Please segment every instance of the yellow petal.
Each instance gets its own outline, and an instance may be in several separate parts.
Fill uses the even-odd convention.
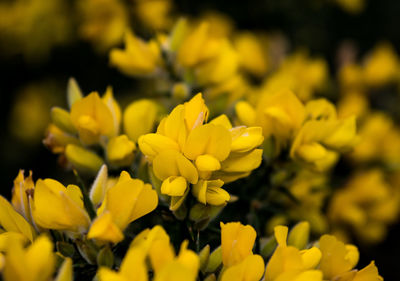
[[[36,223],[43,228],[64,230],[77,231],[79,232],[84,231],[88,228],[90,221],[88,216],[84,209],[80,205],[75,202],[76,198],[73,199],[67,195],[67,190],[63,185],[56,181],[51,179],[47,179],[43,180],[38,180],[36,184],[33,204],[33,216]]]
[[[243,101],[239,101],[236,105],[235,108],[236,114],[241,124],[248,126],[251,126],[255,124],[256,120],[256,112],[254,108],[247,102]]]
[[[108,175],[108,171],[107,166],[103,164],[100,170],[99,170],[95,180],[92,185],[90,190],[89,197],[93,204],[95,206],[99,205],[103,200],[106,192]]]
[[[61,266],[56,278],[55,281],[73,281],[73,274],[72,263],[72,259],[67,257]]]
[[[258,167],[261,163],[262,159],[262,149],[256,149],[248,153],[239,154],[231,157],[230,157],[221,163],[221,169],[225,172],[245,172],[253,170]]]
[[[162,194],[166,194],[170,196],[183,196],[183,195],[188,187],[187,181],[184,177],[180,177],[172,176],[164,180],[161,186],[161,192]]]
[[[158,106],[155,102],[147,99],[144,99],[133,102],[125,109],[123,117],[124,132],[128,135],[129,138],[135,142],[137,142],[140,136],[151,133],[154,127],[157,117],[159,111]]]
[[[240,263],[245,258],[252,253],[252,249],[256,238],[256,233],[254,229],[249,225],[243,225],[239,222],[235,222],[224,224],[222,222],[220,223],[221,229],[221,240],[222,256],[223,262],[225,266],[231,266]]]
[[[113,118],[112,114],[106,104],[102,101],[97,93],[93,92],[84,98],[77,101],[72,105],[71,112],[71,120],[74,125],[78,130],[81,138],[84,143],[88,144],[92,144],[96,143],[101,135],[110,136],[114,131],[114,127]]]
[[[88,239],[95,239],[108,242],[117,243],[123,240],[124,236],[120,229],[114,223],[110,212],[105,212],[98,217],[92,224],[87,235]]]
[[[156,155],[165,150],[174,150],[179,151],[179,145],[173,140],[167,137],[160,134],[147,134],[140,137],[139,137],[138,141],[139,147],[143,154],[147,156],[155,157]]]
[[[230,267],[222,273],[221,281],[258,281],[262,278],[264,271],[264,262],[261,256],[257,255],[249,255],[240,263],[236,265]]]
[[[15,232],[23,234],[23,235],[32,242],[35,237],[35,232],[33,228],[24,218],[24,217],[15,211],[12,206],[4,197],[0,196],[0,223],[1,227],[7,231]]]
[[[215,171],[220,169],[221,168],[221,164],[220,163],[216,158],[211,155],[205,154],[206,155],[201,155],[197,157],[195,162],[196,166],[199,171]]]
[[[219,161],[225,160],[228,156],[231,149],[231,136],[228,130],[224,127],[220,125],[208,124],[201,126],[197,127],[190,133],[183,149],[183,152],[186,157],[194,161],[199,155],[208,154],[213,156]]]
[[[187,159],[180,153],[174,150],[166,150],[161,152],[158,156],[154,158],[153,165],[154,174],[161,180],[164,180],[171,176],[182,176],[187,179],[190,183],[194,184],[197,183],[198,178],[198,174],[197,170],[191,162]]]
[[[71,162],[76,169],[84,173],[94,174],[98,171],[103,164],[103,160],[96,154],[91,151],[84,148],[80,146],[72,144],[68,144],[65,151],[65,155],[70,163]]]
[[[132,163],[134,156],[134,151],[136,150],[136,146],[134,142],[130,141],[126,135],[120,135],[110,139],[107,145],[106,151],[108,160],[112,165],[119,166],[128,166]]]

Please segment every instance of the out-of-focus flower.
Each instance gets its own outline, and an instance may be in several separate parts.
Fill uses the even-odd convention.
[[[130,30],[125,33],[125,50],[117,49],[112,49],[110,53],[110,63],[124,73],[130,76],[144,76],[153,74],[156,70],[161,64],[161,55],[159,47],[155,41],[153,40],[146,42],[134,35]]]
[[[262,87],[263,91],[273,93],[287,88],[293,91],[298,96],[301,101],[307,101],[312,98],[315,92],[323,87],[328,76],[328,69],[327,64],[322,58],[309,58],[305,52],[297,52],[284,60],[278,70],[264,80]]]
[[[125,31],[129,27],[129,22],[127,8],[121,0],[85,0],[78,2],[77,7],[80,22],[79,27],[79,34],[84,39],[91,42],[95,50],[100,52],[104,52],[117,45],[121,42]]]
[[[323,272],[324,280],[349,280],[353,281],[372,280],[380,281],[384,279],[379,274],[377,269],[373,261],[367,266],[360,270],[354,269],[359,259],[359,254],[358,250],[354,245],[346,244],[338,240],[334,236],[328,235],[323,235],[319,241],[319,246],[322,256],[319,268]]]
[[[37,145],[42,137],[46,127],[50,119],[50,114],[46,114],[50,109],[53,104],[57,102],[57,95],[54,94],[60,94],[60,89],[56,85],[49,81],[44,81],[42,82],[30,84],[17,93],[15,94],[16,98],[10,112],[10,117],[9,130],[11,134],[26,145]]]
[[[278,214],[275,218],[270,220],[268,225],[268,229],[272,229],[272,227],[280,224],[277,219],[279,218],[283,218],[287,221],[293,221],[295,222],[304,220],[310,223],[311,230],[316,233],[321,234],[328,230],[328,223],[325,215],[323,211],[324,203],[328,196],[329,195],[327,186],[328,180],[327,176],[325,174],[317,173],[307,169],[300,170],[295,178],[288,183],[286,187],[290,193],[296,200],[296,202],[291,198],[280,193],[274,194],[274,201],[284,206],[285,210],[284,214]]]
[[[49,280],[54,272],[55,258],[53,251],[53,244],[47,236],[43,235],[38,238],[27,248],[23,248],[23,246],[20,242],[14,241],[8,245],[8,250],[5,256],[5,263],[2,275],[5,281],[40,281]]]
[[[143,25],[151,30],[159,31],[162,30],[167,30],[171,27],[173,20],[170,14],[172,9],[173,3],[171,0],[134,0],[134,9],[135,15]]]
[[[273,136],[277,144],[278,149],[287,146],[289,141],[292,139],[300,128],[305,118],[305,110],[304,106],[298,98],[294,94],[294,93],[288,90],[282,90],[275,93],[266,93],[260,98],[255,110],[255,124],[260,125],[263,129],[263,134],[265,138]],[[241,105],[242,108],[238,107],[237,111],[239,119],[246,121],[246,119],[253,115],[250,108],[245,108]]]
[[[310,120],[306,121],[296,136],[291,147],[290,154],[293,159],[305,163],[315,170],[323,171],[329,169],[337,160],[338,156],[337,152],[350,150],[357,143],[356,125],[356,121],[354,116],[343,119],[337,119],[336,114],[336,110],[334,106],[325,100],[321,99],[320,100],[310,101],[306,107],[306,113]],[[325,107],[325,110],[320,110]]]
[[[269,69],[269,64],[267,39],[263,36],[258,36],[255,34],[248,32],[241,32],[243,33],[236,34],[234,40],[234,45],[238,53],[240,64],[245,70],[254,75],[258,77],[263,77]]]
[[[72,29],[71,21],[69,17],[66,2],[63,0],[45,1],[35,0],[18,0],[20,1],[2,2],[0,6],[0,35],[2,39],[0,46],[3,52],[11,54],[23,54],[27,60],[36,61],[40,60],[48,56],[53,47],[68,43],[71,37]]]
[[[126,254],[121,264],[120,268],[118,272],[113,271],[106,267],[101,267],[98,271],[97,275],[100,281],[110,281],[114,280],[125,281],[147,281],[148,279],[147,267],[145,261],[145,255],[144,251],[140,248],[130,248]]]
[[[395,127],[390,117],[382,112],[374,112],[367,116],[360,126],[360,141],[355,147],[353,152],[349,155],[353,161],[357,163],[368,162],[379,160],[386,165],[395,167],[400,161],[398,152],[400,149],[400,133],[397,127]]]
[[[365,0],[335,0],[335,1],[341,8],[347,12],[354,14],[356,14],[360,13],[364,10],[365,4]]]
[[[339,231],[345,227],[350,227],[358,237],[367,242],[377,242],[382,240],[385,236],[389,224],[394,222],[398,218],[400,194],[397,190],[384,181],[384,176],[382,172],[378,170],[373,170],[360,173],[351,178],[344,188],[334,193],[329,206],[328,217],[332,224],[333,230]]]
[[[363,75],[365,83],[370,86],[374,87],[378,87],[388,83],[393,82],[397,79],[399,72],[399,59],[392,46],[387,43],[383,43],[378,45],[366,59],[365,64],[363,70]]]

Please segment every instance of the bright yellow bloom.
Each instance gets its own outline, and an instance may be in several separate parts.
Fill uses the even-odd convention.
[[[28,247],[24,249],[22,244],[15,241],[9,245],[9,249],[5,257],[5,265],[3,271],[3,277],[5,281],[45,281],[50,279],[54,270],[55,258],[53,251],[53,245],[49,238],[43,235],[37,239]]]
[[[200,180],[197,184],[193,185],[192,193],[198,200],[200,202],[204,204],[208,204],[217,206],[225,204],[230,198],[230,194],[220,187],[225,183],[220,180],[210,180],[212,181],[204,180]]]
[[[221,281],[258,281],[262,278],[264,271],[264,262],[261,256],[251,254],[238,264],[232,266],[222,273]]]
[[[154,102],[150,100],[146,99],[135,101],[128,105],[124,112],[123,117],[123,123],[124,131],[126,134],[132,141],[137,142],[139,137],[146,134],[151,133],[154,127],[160,110],[158,105]]]
[[[254,229],[249,225],[243,225],[238,222],[233,222],[225,224],[221,222],[220,224],[221,230],[221,237],[222,259],[224,266],[230,267],[231,266],[236,265],[243,261],[246,257],[252,254],[252,250],[256,237],[256,233]]]
[[[159,47],[155,41],[144,42],[139,38],[135,36],[132,32],[128,31],[125,35],[125,50],[115,49],[111,50],[110,55],[110,63],[121,71],[127,75],[132,76],[141,76],[150,75],[154,73],[156,69],[160,66],[161,55]]]
[[[32,213],[35,223],[43,228],[69,231],[82,233],[86,231],[90,224],[90,219],[84,208],[82,194],[78,186],[72,185],[64,186],[56,180],[48,179],[43,180],[39,179],[36,183],[33,201]]]
[[[84,144],[91,145],[99,142],[101,136],[107,136],[109,137],[113,135],[115,130],[115,126],[113,120],[113,116],[108,106],[104,103],[95,91],[87,96],[75,102],[71,108],[71,121],[78,130],[80,139]]]
[[[65,149],[65,155],[68,160],[73,166],[73,167],[82,172],[89,174],[93,174],[98,171],[103,164],[103,159],[95,153],[79,145],[72,144],[68,144]]]
[[[88,238],[117,243],[123,239],[122,231],[133,221],[147,214],[155,209],[158,203],[158,197],[156,191],[152,189],[151,185],[145,184],[140,179],[132,179],[128,173],[124,171],[121,174],[117,184],[107,189],[103,202],[97,211],[98,217],[93,223],[88,234]]]
[[[224,182],[229,182],[248,175],[254,169],[260,165],[262,157],[262,150],[256,148],[264,141],[259,127],[233,127],[225,115],[219,116],[207,124],[208,110],[200,93],[189,101],[174,108],[168,116],[161,120],[156,133],[143,135],[139,139],[138,144],[142,152],[151,163],[155,177],[162,181],[160,193],[171,196],[170,209],[175,211],[182,204],[190,189],[190,184],[194,185],[193,194],[202,204],[223,205],[229,198],[229,194],[220,188]]]
[[[272,94],[266,93],[259,99],[256,109],[256,118],[255,123],[263,128],[263,134],[266,138],[273,136],[277,144],[278,148],[286,146],[288,142],[293,138],[295,134],[300,128],[305,118],[305,110],[304,106],[298,98],[290,90],[282,90]],[[239,119],[244,119],[243,117],[239,116]],[[242,113],[246,114],[248,110],[247,110]]]
[[[324,274],[324,279],[335,280],[348,280],[352,281],[371,280],[378,281],[384,279],[379,274],[374,262],[372,262],[362,270],[358,271],[353,269],[358,262],[359,256],[358,250],[355,246],[347,244],[347,245],[330,235],[323,235],[319,241],[319,245],[322,255],[320,265],[320,269]]]
[[[132,163],[134,156],[134,151],[136,150],[136,146],[134,142],[130,141],[126,135],[120,135],[111,139],[110,139],[107,145],[107,156],[108,162],[112,165],[118,166],[119,167],[124,166],[128,166]]]
[[[321,258],[321,252],[318,248],[314,247],[304,250],[300,250],[292,246],[287,246],[287,241],[288,228],[283,226],[278,226],[274,228],[276,241],[278,242],[278,246],[269,261],[266,268],[265,277],[265,281],[282,280],[299,280],[321,281],[323,280],[322,272],[314,269],[318,265]]]

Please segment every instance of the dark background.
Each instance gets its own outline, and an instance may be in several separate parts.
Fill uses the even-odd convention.
[[[330,1],[316,0],[303,0],[207,1],[187,1],[179,0],[174,2],[176,11],[188,14],[197,15],[206,10],[217,10],[232,17],[238,29],[281,31],[289,40],[292,50],[301,47],[306,47],[313,55],[321,55],[328,61],[332,76],[335,75],[337,49],[344,40],[352,40],[358,48],[360,58],[377,43],[383,40],[391,42],[398,52],[400,45],[400,1],[388,0],[368,1],[364,11],[360,14],[349,14]],[[132,79],[124,76],[114,69],[109,67],[107,55],[97,55],[89,44],[78,40],[64,47],[55,47],[47,60],[28,64],[21,55],[8,56],[0,52],[0,173],[1,193],[9,198],[13,180],[20,169],[33,170],[35,179],[48,177],[65,178],[65,172],[57,166],[57,157],[49,152],[39,141],[27,145],[9,134],[9,115],[18,91],[31,82],[41,81],[50,77],[58,82],[61,87],[65,87],[69,77],[74,76],[85,93],[95,90],[103,92],[107,85],[112,85],[117,98],[121,92],[129,91],[136,82]],[[361,247],[361,265],[365,266],[371,259],[375,260],[381,274],[388,280],[397,280],[397,264],[400,257],[400,243],[398,238],[400,233],[400,223],[393,226],[387,239],[381,245]],[[61,98],[59,105],[65,107],[65,98]],[[56,94],[66,95],[62,91]]]

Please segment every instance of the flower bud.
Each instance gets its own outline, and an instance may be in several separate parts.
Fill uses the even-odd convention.
[[[288,245],[293,246],[301,250],[305,248],[308,242],[309,238],[310,230],[310,226],[309,222],[305,221],[301,222],[300,222],[293,227],[290,232],[288,236]]]

